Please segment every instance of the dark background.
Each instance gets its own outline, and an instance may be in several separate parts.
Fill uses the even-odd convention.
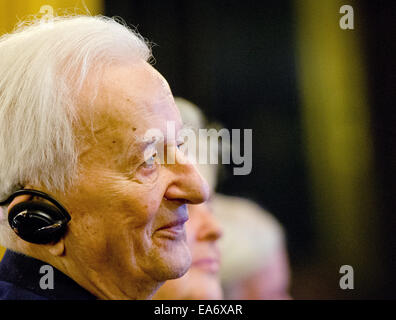
[[[220,192],[244,196],[256,201],[273,213],[284,226],[287,232],[290,257],[293,271],[293,281],[292,292],[295,298],[395,298],[396,239],[393,235],[396,229],[394,214],[396,207],[396,153],[394,101],[396,97],[395,82],[396,47],[394,38],[396,30],[396,1],[360,1],[355,5],[356,23],[362,30],[362,44],[369,84],[370,124],[372,128],[375,151],[375,175],[379,200],[376,209],[380,221],[379,240],[383,269],[377,272],[382,273],[384,281],[361,292],[357,290],[353,296],[319,284],[310,289],[305,282],[321,280],[319,270],[307,267],[311,262],[316,265],[315,260],[318,255],[316,244],[317,230],[313,221],[315,213],[312,195],[309,188],[308,167],[305,158],[305,143],[302,132],[301,108],[296,71],[296,18],[294,1],[178,1],[174,0],[126,1],[107,0],[105,4],[105,14],[109,16],[120,16],[154,44],[153,53],[156,60],[155,66],[168,81],[175,96],[181,96],[199,105],[210,119],[219,121],[227,128],[253,128],[253,172],[247,176],[232,176],[231,168],[227,168],[219,187]],[[335,280],[340,276],[335,269]]]
[[[396,44],[395,40],[396,26],[396,1],[362,1],[361,8],[364,18],[364,39],[366,60],[369,73],[369,92],[376,156],[376,171],[379,189],[379,202],[378,213],[381,217],[383,237],[381,245],[385,248],[384,269],[380,271],[385,275],[385,281],[380,296],[396,298],[396,239],[395,235],[396,227],[396,117],[395,103],[396,99]]]

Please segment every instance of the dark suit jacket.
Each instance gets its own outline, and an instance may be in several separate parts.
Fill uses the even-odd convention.
[[[40,286],[40,279],[45,275],[40,273],[40,268],[45,265],[49,264],[39,260],[8,250],[7,250],[0,264],[0,300],[92,300],[97,298],[64,274],[53,267],[54,273],[54,289],[42,289]]]

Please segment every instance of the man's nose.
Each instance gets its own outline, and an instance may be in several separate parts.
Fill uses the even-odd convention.
[[[165,194],[165,198],[169,200],[180,200],[187,203],[194,204],[198,204],[207,201],[209,197],[209,187],[207,182],[200,174],[196,168],[192,163],[188,162],[183,164],[179,163],[173,164],[168,166],[172,175],[172,181],[167,190]]]

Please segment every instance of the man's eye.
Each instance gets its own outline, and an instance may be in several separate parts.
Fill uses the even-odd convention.
[[[148,169],[149,169],[153,168],[156,162],[157,157],[157,153],[153,154],[152,156],[145,160],[145,162],[143,164],[144,167]]]

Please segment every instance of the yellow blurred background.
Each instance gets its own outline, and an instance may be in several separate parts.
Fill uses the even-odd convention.
[[[69,12],[86,13],[88,9],[91,14],[103,14],[103,1],[99,0],[78,0],[80,1],[72,0],[0,0],[0,33],[8,32],[12,30],[16,23],[30,15],[35,15],[40,13],[40,8],[44,13],[48,12],[45,6],[50,6],[54,9],[54,13],[59,12],[65,12],[66,9]]]

